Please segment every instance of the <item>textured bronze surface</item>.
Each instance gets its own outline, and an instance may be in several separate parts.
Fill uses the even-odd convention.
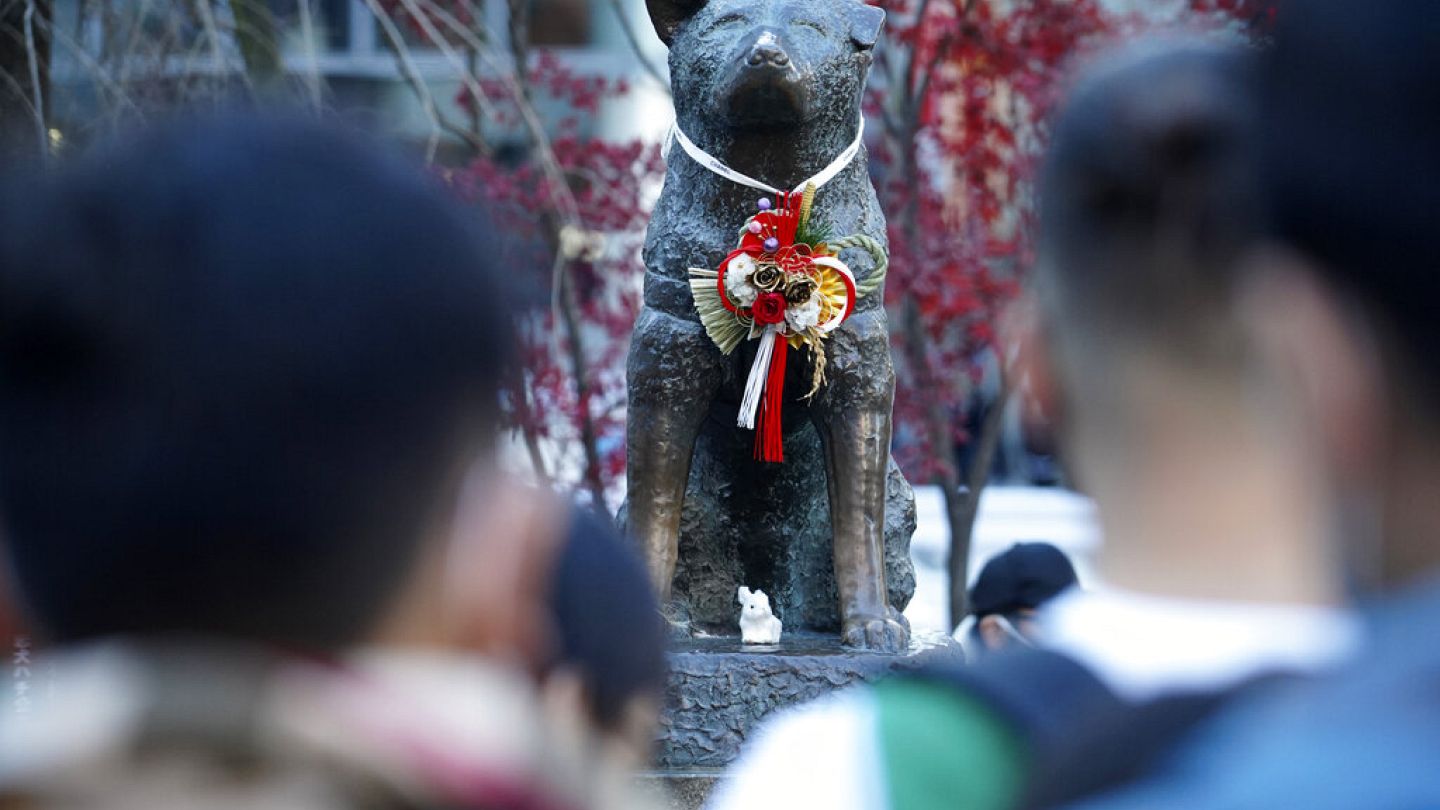
[[[687,282],[688,267],[715,268],[734,245],[738,228],[755,211],[758,192],[716,176],[677,149],[672,149],[665,183],[646,239],[645,306],[635,325],[628,366],[628,529],[640,545],[656,588],[667,597],[675,580],[687,488],[745,490],[773,477],[754,462],[724,454],[706,460],[704,480],[693,480],[690,464],[702,431],[715,437],[700,448],[727,446],[745,376],[756,352],[753,341],[724,358],[702,329]],[[741,172],[781,188],[792,188],[827,164],[854,139],[864,85],[884,13],[857,0],[713,0],[707,3],[650,0],[651,16],[669,51],[678,124],[699,146]],[[786,452],[796,464],[810,442],[823,449],[823,462],[793,478],[782,493],[761,493],[781,502],[750,525],[735,526],[720,514],[698,526],[704,543],[768,543],[780,557],[781,546],[816,532],[803,515],[827,492],[841,637],[851,646],[890,651],[905,649],[909,631],[891,596],[907,600],[908,560],[886,580],[887,493],[904,514],[889,521],[898,546],[908,547],[914,499],[889,457],[894,382],[882,288],[858,302],[855,314],[827,340],[827,386],[810,402],[801,402],[813,369],[808,357],[794,352],[786,376]],[[862,154],[815,195],[814,217],[837,235],[864,234],[885,243],[885,223]],[[742,579],[717,584],[730,595],[739,583],[772,591],[774,574],[745,564],[715,575]],[[852,249],[841,256],[861,280],[874,268],[868,254]],[[826,592],[825,584],[802,586],[792,592],[792,606]],[[706,523],[755,536],[720,538]],[[681,567],[693,595],[698,571]]]

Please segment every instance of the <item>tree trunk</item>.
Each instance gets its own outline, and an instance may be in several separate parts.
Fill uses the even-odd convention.
[[[605,497],[598,447],[598,435],[591,410],[591,394],[581,321],[582,317],[569,270],[570,257],[562,255],[563,247],[560,233],[565,223],[560,215],[551,213],[544,217],[549,248],[556,253],[560,271],[554,276],[558,288],[554,293],[559,316],[569,337],[568,352],[575,380],[580,437],[585,465],[583,476],[586,489],[590,492],[596,508],[610,513]],[[521,97],[516,103],[530,104],[532,100],[528,69],[530,9],[525,0],[509,0],[509,44]]]
[[[567,268],[559,275],[561,311],[569,338],[568,344],[571,364],[575,379],[582,448],[585,461],[584,482],[594,501],[595,508],[609,514],[601,473],[601,464],[598,451],[598,438],[591,409],[591,393],[580,325],[580,316],[578,303],[575,298],[573,285]],[[555,250],[561,249],[557,243]]]
[[[284,86],[284,67],[276,21],[265,0],[232,0],[231,6],[236,28],[236,41],[244,62],[246,75],[256,94],[263,98],[278,95]]]
[[[515,419],[522,436],[530,461],[538,482],[544,486],[550,486],[551,478],[539,445],[537,419],[531,404],[530,391],[522,361],[517,356],[510,364],[508,378],[515,415]],[[517,341],[520,337],[519,324],[515,324]]]
[[[961,474],[954,453],[952,418],[943,396],[926,397],[924,417],[933,470],[932,483],[940,487],[944,500],[950,550],[948,568],[950,582],[949,617],[952,631],[966,615],[969,552],[979,497],[988,476],[970,475],[970,486],[962,488]],[[938,391],[941,382],[932,371],[926,351],[927,340],[918,301],[907,292],[902,303],[901,324],[907,365],[911,371],[914,384],[919,391]],[[901,162],[899,169],[905,180],[905,188],[915,189],[920,182],[915,152],[915,142],[918,125],[918,105],[907,81],[904,113],[905,131],[899,133],[901,142],[895,153]],[[982,443],[977,449],[976,469],[987,473],[1002,422],[987,418],[985,428],[977,439]],[[917,236],[917,196],[912,194],[907,197],[902,220],[908,244],[915,244]],[[998,435],[986,447],[988,432]]]
[[[971,547],[980,498],[988,481],[995,454],[1004,429],[1004,417],[1011,392],[1008,382],[1002,382],[1001,391],[987,413],[978,435],[972,438],[977,444],[964,492],[955,491],[953,495],[947,490],[946,507],[950,536],[948,569],[950,581],[949,619],[952,631],[962,622],[968,612],[968,576]]]
[[[53,7],[52,0],[0,0],[0,165],[44,160],[49,150],[48,135],[50,43],[50,24]]]

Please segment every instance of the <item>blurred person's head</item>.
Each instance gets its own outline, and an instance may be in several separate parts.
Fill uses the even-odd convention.
[[[553,658],[544,679],[545,689],[596,732],[627,765],[635,767],[648,763],[667,670],[665,658],[666,632],[657,601],[639,557],[610,522],[588,511],[577,510],[557,554],[548,598],[555,630]]]
[[[1036,615],[1043,605],[1078,584],[1076,573],[1069,558],[1056,546],[1042,542],[1025,542],[1016,544],[986,561],[969,592],[970,611],[973,621],[969,633],[972,646],[981,651],[993,652],[1015,646],[1032,646],[1040,640]]]
[[[439,557],[461,479],[486,452],[495,428],[498,371],[508,354],[508,324],[493,256],[468,214],[454,208],[421,170],[321,126],[230,119],[170,125],[105,149],[9,195],[0,217],[0,520],[20,602],[40,633],[62,644],[107,636],[215,636],[323,651],[369,639],[408,594],[439,590],[439,566],[420,565],[423,558]]]
[[[1339,532],[1356,552],[1354,573],[1363,586],[1393,585],[1440,565],[1440,503],[1432,496],[1440,475],[1440,319],[1435,318],[1440,247],[1440,9],[1428,0],[1358,3],[1339,0],[1307,0],[1282,7],[1271,47],[1261,56],[1257,80],[1261,123],[1260,166],[1271,225],[1270,242],[1253,263],[1254,275],[1246,288],[1245,321],[1265,351],[1262,381],[1275,417],[1272,429],[1295,439],[1326,479]]]
[[[1110,582],[1139,590],[1219,598],[1325,600],[1330,592],[1329,566],[1306,529],[1313,497],[1289,456],[1265,437],[1244,389],[1250,349],[1243,340],[1234,311],[1236,270],[1261,231],[1261,215],[1253,168],[1254,104],[1248,87],[1248,54],[1212,42],[1146,43],[1089,70],[1078,82],[1056,124],[1041,186],[1041,239],[1030,331],[1022,357],[1029,390],[1058,432],[1063,457],[1078,485],[1096,499],[1106,540],[1100,566]]]

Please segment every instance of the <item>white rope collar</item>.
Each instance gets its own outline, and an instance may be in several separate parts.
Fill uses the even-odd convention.
[[[677,122],[671,129],[667,141],[677,142],[694,161],[711,172],[735,183],[773,194],[787,193],[733,169],[718,158],[706,152],[695,144],[679,127]],[[855,140],[827,166],[815,175],[797,186],[795,192],[801,192],[812,183],[817,189],[836,176],[853,162],[863,144],[864,120],[863,114],[859,120]]]

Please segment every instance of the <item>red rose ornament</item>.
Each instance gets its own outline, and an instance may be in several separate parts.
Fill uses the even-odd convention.
[[[787,303],[782,293],[775,292],[759,294],[752,306],[752,316],[756,323],[762,325],[778,324],[784,321]]]

